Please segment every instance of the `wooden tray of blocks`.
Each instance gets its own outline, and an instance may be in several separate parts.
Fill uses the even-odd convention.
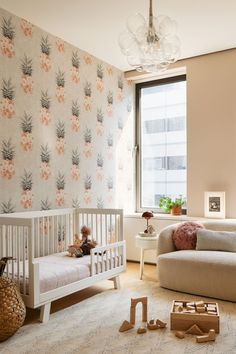
[[[207,332],[211,329],[214,329],[216,333],[219,333],[219,310],[217,302],[189,301],[174,300],[172,306],[170,317],[170,322],[171,330],[176,330],[187,331],[192,325],[196,324],[203,332]]]

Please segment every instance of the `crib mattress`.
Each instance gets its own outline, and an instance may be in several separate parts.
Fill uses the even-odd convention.
[[[68,257],[68,252],[63,252],[35,259],[35,262],[39,263],[40,292],[40,293],[44,293],[51,290],[58,288],[90,276],[90,256],[85,256],[81,258]]]
[[[45,293],[49,291],[69,284],[83,279],[91,276],[91,265],[90,261],[91,259],[89,255],[80,258],[70,257],[68,256],[68,252],[63,252],[41,257],[35,258],[34,263],[39,263],[39,273],[40,289],[40,293]],[[111,257],[113,258],[103,259],[103,265],[104,269],[110,269],[111,264],[113,268],[115,264],[115,256]],[[27,263],[24,273],[26,293],[28,292],[29,281]],[[19,271],[20,275],[19,279],[20,283],[21,292],[24,293],[23,288],[23,274],[22,265],[20,261],[20,269]],[[102,266],[102,261],[100,258],[95,265],[96,271],[101,272]],[[121,257],[116,257],[117,264],[121,264]],[[13,273],[10,264],[8,270],[8,275]],[[16,275],[16,266],[14,266],[15,272]]]

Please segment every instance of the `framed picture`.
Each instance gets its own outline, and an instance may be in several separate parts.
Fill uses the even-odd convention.
[[[204,215],[205,217],[216,218],[225,218],[225,192],[205,192],[205,196],[204,201],[205,201],[204,206]]]

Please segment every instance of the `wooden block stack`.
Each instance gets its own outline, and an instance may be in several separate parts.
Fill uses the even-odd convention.
[[[214,329],[216,333],[219,333],[219,313],[218,304],[214,302],[210,302],[198,301],[194,302],[186,301],[178,301],[174,300],[173,302],[170,319],[171,319],[171,330],[186,331],[192,326],[196,325],[205,333],[209,332],[210,329]]]

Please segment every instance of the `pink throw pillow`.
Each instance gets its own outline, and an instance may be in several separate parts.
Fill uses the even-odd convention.
[[[175,229],[172,235],[173,241],[175,246],[177,250],[187,250],[196,249],[197,235],[197,230],[205,227],[201,224],[196,222],[183,222]]]

